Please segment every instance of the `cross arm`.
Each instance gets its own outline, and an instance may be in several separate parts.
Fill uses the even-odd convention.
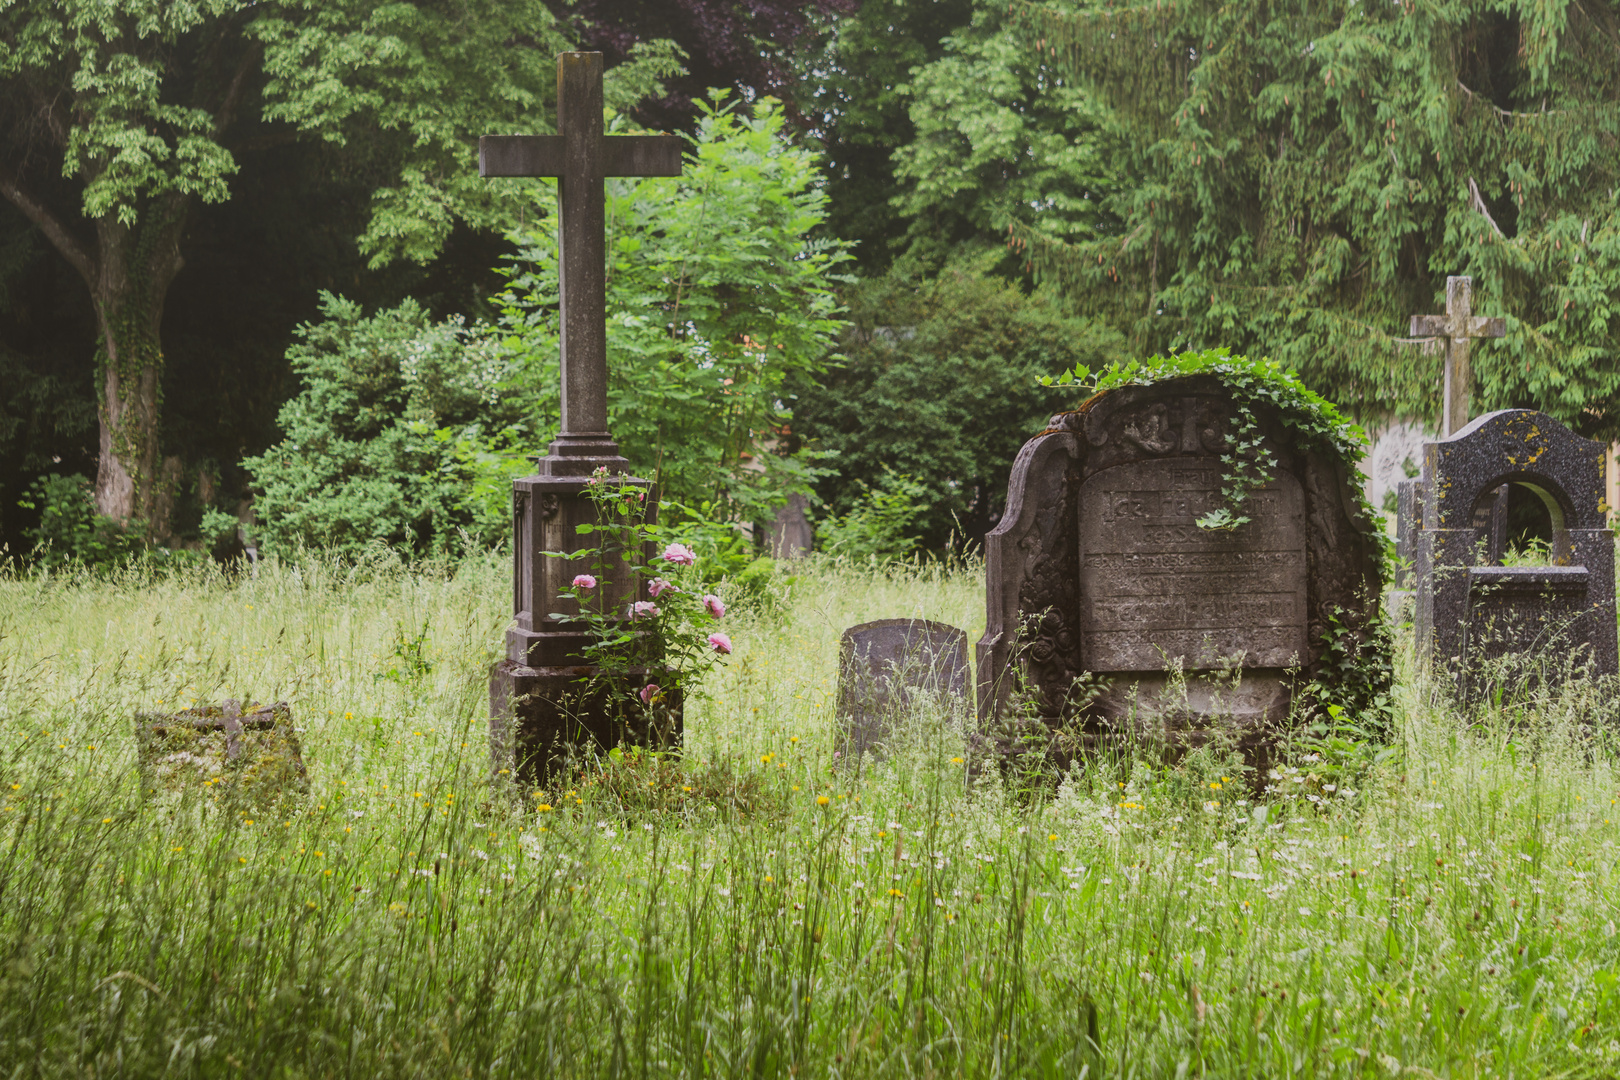
[[[560,177],[563,171],[564,137],[560,135],[484,135],[479,139],[479,172],[481,177]],[[603,176],[624,177],[677,177],[681,176],[683,141],[679,136],[643,135],[639,136],[606,136],[601,139]]]
[[[1454,335],[1448,315],[1415,315],[1411,317],[1409,335],[1413,337],[1447,337]],[[1473,316],[1468,322],[1464,337],[1502,337],[1506,334],[1505,319],[1501,317],[1486,318]]]

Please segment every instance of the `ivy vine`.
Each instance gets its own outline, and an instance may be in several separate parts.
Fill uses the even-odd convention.
[[[1335,405],[1307,388],[1294,372],[1276,361],[1231,355],[1225,347],[1115,363],[1095,372],[1081,364],[1058,375],[1041,377],[1043,387],[1075,387],[1090,394],[1132,385],[1149,385],[1171,379],[1200,375],[1215,376],[1233,394],[1236,424],[1221,455],[1223,505],[1198,519],[1197,526],[1209,530],[1232,530],[1252,520],[1241,512],[1250,494],[1267,483],[1278,463],[1267,447],[1254,411],[1256,405],[1269,405],[1303,445],[1314,445],[1334,453],[1347,464],[1357,463],[1366,453],[1368,439],[1363,429],[1344,416]]]

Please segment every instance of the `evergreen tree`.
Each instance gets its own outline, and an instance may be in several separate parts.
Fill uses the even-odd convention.
[[[1614,2],[1536,4],[1521,0],[1392,4],[1156,0],[1128,5],[1103,3],[1078,16],[1024,1],[1014,5],[1028,45],[1055,76],[1080,78],[1110,104],[1128,146],[1120,172],[1134,179],[1107,202],[1122,226],[1091,242],[1061,243],[1034,213],[1012,227],[1008,241],[1040,279],[1061,282],[1090,310],[1108,317],[1143,351],[1218,345],[1272,356],[1297,369],[1315,388],[1365,416],[1393,412],[1436,414],[1441,371],[1437,353],[1401,348],[1410,314],[1442,310],[1446,275],[1473,275],[1476,313],[1507,315],[1508,337],[1476,348],[1475,410],[1534,405],[1599,438],[1620,437],[1620,212],[1620,10]]]

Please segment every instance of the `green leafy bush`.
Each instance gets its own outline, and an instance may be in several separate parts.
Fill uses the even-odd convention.
[[[912,529],[925,549],[943,549],[953,538],[977,541],[994,526],[1003,508],[1011,466],[1022,444],[1068,399],[1042,387],[1037,380],[1056,365],[1102,364],[1120,354],[1124,342],[1114,334],[1072,314],[1062,299],[1042,291],[1030,296],[986,271],[994,255],[952,265],[935,278],[916,278],[903,269],[861,284],[848,293],[850,322],[840,346],[847,360],[818,383],[803,379],[794,386],[793,435],[807,445],[830,453],[826,462],[838,472],[817,482],[817,493],[836,516],[848,516],[869,491],[862,481],[881,476],[886,465],[918,484]]]
[[[495,339],[455,318],[435,323],[413,300],[367,317],[357,303],[323,292],[321,322],[300,327],[287,356],[305,385],[282,409],[278,420],[287,437],[263,454],[243,461],[258,492],[256,510],[261,538],[269,547],[315,546],[352,558],[379,541],[419,557],[504,541],[508,528],[509,480],[527,469],[522,451],[534,438],[522,425],[521,402],[502,393],[518,367]]]
[[[816,537],[819,548],[829,555],[861,561],[873,560],[888,561],[904,559],[912,555],[917,545],[916,524],[919,500],[926,494],[925,487],[912,478],[885,467],[875,488],[861,480],[856,482],[861,492],[846,515],[827,518],[817,523]]]
[[[146,548],[140,536],[97,512],[90,482],[84,477],[49,474],[34,480],[19,503],[22,508],[40,512],[40,523],[24,533],[36,545],[33,557],[38,563],[53,569],[76,564],[93,569],[108,569],[126,564]]]

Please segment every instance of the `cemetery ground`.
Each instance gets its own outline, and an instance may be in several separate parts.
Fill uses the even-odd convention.
[[[685,757],[622,756],[535,791],[507,791],[487,778],[487,676],[510,612],[505,559],[434,570],[265,563],[255,577],[200,571],[111,582],[11,571],[0,584],[0,1067],[7,1075],[392,1076],[1611,1076],[1620,1068],[1616,853],[1620,811],[1613,749],[1592,722],[1609,711],[1590,685],[1524,711],[1456,715],[1404,668],[1389,748],[1292,744],[1264,793],[1213,752],[1167,764],[1149,753],[1097,761],[1032,794],[1014,777],[967,775],[962,741],[936,713],[915,716],[908,745],[861,776],[831,763],[838,635],[856,621],[916,615],[983,629],[982,570],[872,570],[812,561],[766,605],[734,604],[735,655],[688,708]],[[243,805],[226,778],[143,798],[132,716],[231,696],[290,702],[310,783],[278,804]]]

